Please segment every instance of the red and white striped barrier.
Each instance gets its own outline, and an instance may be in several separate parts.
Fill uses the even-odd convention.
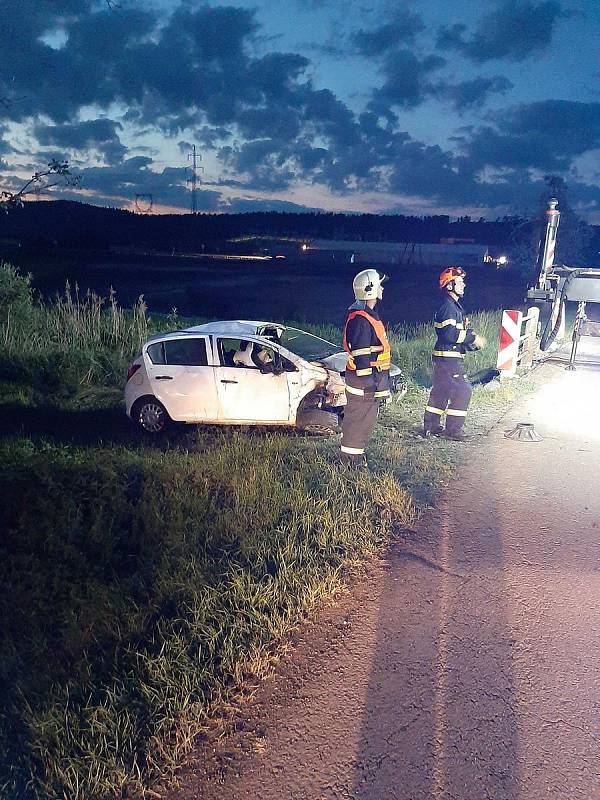
[[[503,310],[498,351],[497,366],[503,377],[512,377],[516,373],[519,351],[519,343],[523,315],[521,311],[515,310]]]
[[[539,308],[533,307],[528,310],[527,316],[518,310],[503,310],[498,352],[497,365],[501,378],[513,377],[516,373],[518,366],[529,366],[532,362],[535,348],[539,316]],[[525,322],[525,332],[521,331]]]

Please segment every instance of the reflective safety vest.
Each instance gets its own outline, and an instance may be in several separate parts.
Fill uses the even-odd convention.
[[[372,374],[374,369],[380,372],[389,370],[391,361],[391,349],[388,341],[383,322],[374,318],[364,310],[357,309],[349,312],[344,329],[344,348],[348,354],[347,370],[353,371],[358,376],[367,376]],[[349,343],[347,337],[348,324],[357,316],[365,318],[372,328],[374,335],[369,343],[357,342]],[[355,359],[361,356],[370,356],[367,367],[357,368]],[[373,339],[377,340],[377,344],[373,344]]]

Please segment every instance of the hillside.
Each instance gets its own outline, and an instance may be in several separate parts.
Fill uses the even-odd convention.
[[[239,236],[260,236],[381,241],[438,242],[442,239],[465,239],[478,243],[504,245],[508,242],[513,225],[521,220],[508,219],[492,222],[483,220],[473,221],[466,217],[453,221],[446,215],[426,217],[409,217],[398,215],[351,215],[327,213],[275,213],[155,215],[143,215],[120,209],[100,207],[76,202],[58,200],[53,202],[33,201],[0,217],[0,240],[17,239],[23,243],[56,243],[61,246],[99,248],[111,246],[139,245],[169,251],[176,245],[179,251],[184,249],[197,250]]]

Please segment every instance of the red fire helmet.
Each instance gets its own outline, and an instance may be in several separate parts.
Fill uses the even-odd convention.
[[[456,267],[452,266],[446,268],[441,272],[439,280],[439,285],[440,289],[443,289],[456,278],[462,276],[463,278],[466,277],[466,271],[460,267]]]

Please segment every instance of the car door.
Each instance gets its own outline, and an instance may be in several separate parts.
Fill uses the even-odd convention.
[[[218,415],[218,400],[215,383],[215,369],[211,362],[208,336],[188,336],[180,338],[170,337],[147,345],[144,349],[144,359],[153,393],[162,403],[173,420],[190,422],[217,421]]]
[[[232,337],[216,336],[215,343],[219,365],[215,369],[216,389],[219,400],[219,419],[223,422],[252,423],[284,423],[290,421],[290,398],[288,382],[288,373],[284,371],[280,374],[262,371],[259,366],[260,360],[252,364],[250,359],[237,358],[234,364],[236,353],[243,353],[250,343],[255,348],[266,353],[267,359],[277,360],[278,350],[269,343],[266,344],[253,337],[243,339]]]

